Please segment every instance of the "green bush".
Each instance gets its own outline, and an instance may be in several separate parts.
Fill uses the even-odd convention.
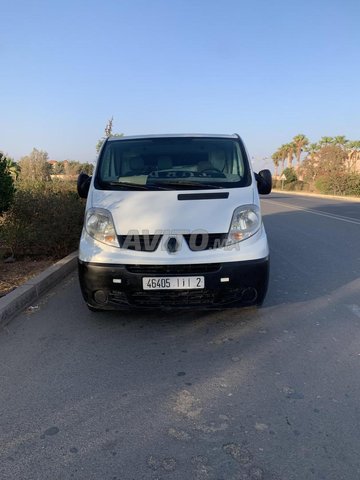
[[[331,177],[325,176],[318,177],[314,183],[311,183],[298,180],[286,183],[284,180],[283,191],[313,192],[331,195],[356,196],[360,196],[360,174],[352,174],[345,174]],[[282,180],[275,180],[273,183],[273,188],[280,190],[282,189]]]
[[[360,196],[360,174],[347,174],[328,176],[322,176],[318,178],[315,182],[315,187],[320,193],[338,195]]]
[[[295,191],[299,192],[304,191],[310,191],[310,186],[308,183],[298,180],[290,182],[286,184],[285,183],[285,188],[290,191]]]
[[[77,248],[82,228],[85,202],[77,196],[75,182],[22,182],[18,184],[11,209],[3,216],[0,237],[0,242],[16,256],[28,255],[47,256],[58,258],[65,256]]]
[[[283,172],[284,176],[285,174],[286,179],[284,182],[285,184],[289,184],[297,181],[297,176],[295,171],[294,168],[290,167],[287,167]]]
[[[311,191],[311,187],[309,183],[303,181],[297,180],[295,181],[286,183],[284,180],[284,190],[291,191],[302,191],[307,192]],[[273,183],[273,188],[276,189],[281,190],[282,188],[282,181],[280,180],[275,180]]]
[[[327,177],[320,177],[316,179],[315,183],[315,187],[318,192],[324,194],[329,194],[334,193],[332,190],[332,186],[331,179]]]
[[[356,196],[360,196],[360,174],[351,174],[346,176],[345,185],[345,195]]]
[[[15,191],[14,182],[8,167],[8,160],[4,154],[0,152],[0,214],[8,210],[13,200],[14,195]]]

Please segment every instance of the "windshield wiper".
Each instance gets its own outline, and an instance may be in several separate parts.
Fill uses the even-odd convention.
[[[152,183],[148,183],[149,186],[159,186],[157,185],[164,187],[199,187],[205,189],[222,189],[225,187],[213,184],[208,184],[201,182],[189,182],[175,181],[173,182],[166,182]]]
[[[120,182],[104,182],[104,185],[107,185],[119,187],[124,187],[137,190],[149,190],[153,189],[150,187],[154,187],[156,189],[165,190],[167,189],[157,185],[152,185],[140,184],[128,182],[124,182],[118,181]]]
[[[129,182],[117,182],[111,181],[113,182],[104,182],[105,185],[120,187],[124,187],[137,189],[144,190],[148,190],[148,188],[146,185],[133,183]]]

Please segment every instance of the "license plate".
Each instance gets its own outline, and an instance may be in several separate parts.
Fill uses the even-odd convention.
[[[167,290],[198,289],[202,289],[205,287],[204,276],[192,276],[190,277],[183,276],[179,277],[143,277],[143,290]]]

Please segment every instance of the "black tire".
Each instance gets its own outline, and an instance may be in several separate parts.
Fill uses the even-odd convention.
[[[95,307],[94,307],[91,305],[87,304],[88,309],[92,312],[99,312],[102,310],[100,309],[99,309]]]

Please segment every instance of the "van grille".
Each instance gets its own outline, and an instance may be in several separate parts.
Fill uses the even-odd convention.
[[[126,249],[135,251],[139,251],[154,252],[158,248],[162,235],[156,234],[158,235],[137,235],[122,235],[118,236],[120,247]]]
[[[227,237],[227,233],[208,233],[210,234],[203,233],[199,234],[195,233],[185,234],[183,236],[190,250],[197,251],[209,250],[224,247]],[[120,247],[126,249],[136,251],[152,252],[156,251],[162,238],[162,234],[148,235],[119,235],[118,238]]]
[[[220,248],[224,247],[227,239],[227,233],[220,233],[198,234],[193,233],[184,235],[184,237],[190,250],[195,251],[200,251],[213,249]]]
[[[142,307],[166,307],[175,306],[182,307],[200,305],[211,305],[214,301],[214,293],[207,290],[196,291],[184,290],[182,291],[153,291],[149,292],[145,291],[140,291],[131,293],[127,293],[115,291],[110,292],[109,299],[111,303],[120,306],[128,306],[130,305]]]
[[[244,305],[251,304],[256,300],[257,292],[253,289],[251,298],[247,288],[236,288],[220,292],[206,289],[199,290],[153,291],[143,291],[125,292],[113,290],[109,294],[109,302],[122,308],[123,307],[135,306],[140,307],[170,307],[207,306],[220,307],[233,302],[239,302]]]
[[[160,306],[164,307],[169,306],[206,305],[214,303],[214,293],[206,290],[202,290],[200,291],[167,291],[149,292],[141,291],[128,294],[128,299],[131,304],[142,306]]]

